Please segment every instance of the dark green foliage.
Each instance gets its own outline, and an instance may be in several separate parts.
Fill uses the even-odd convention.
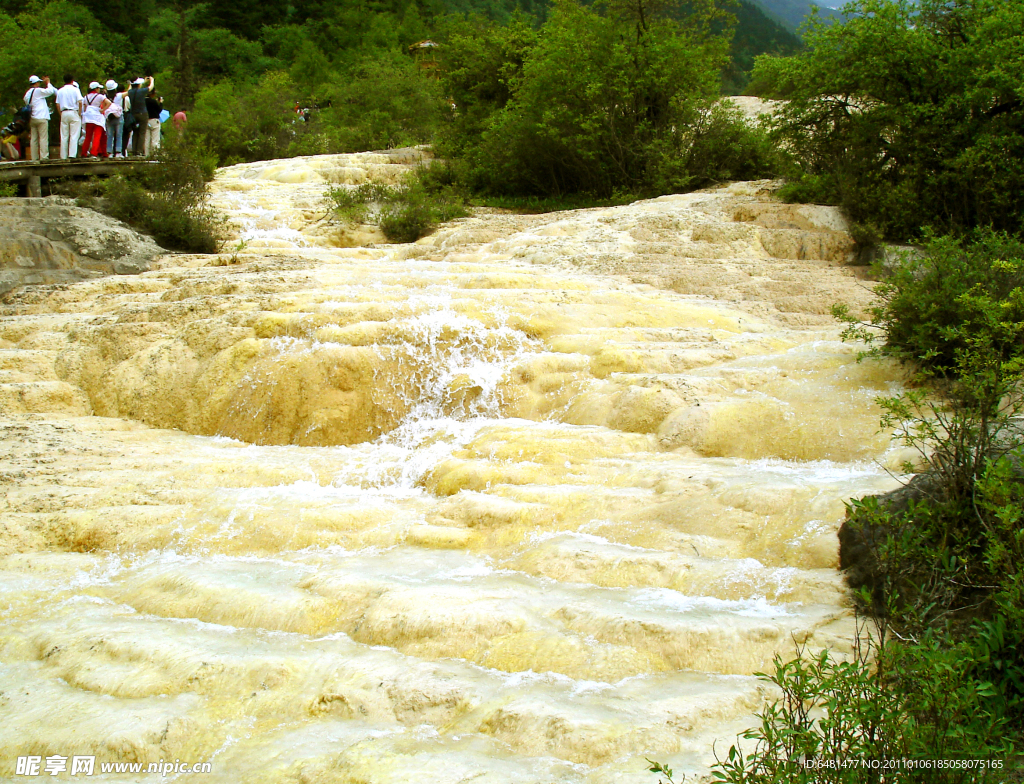
[[[505,25],[499,25],[480,16],[468,17],[450,17],[441,26],[439,39],[446,48],[442,84],[444,94],[451,99],[452,105],[447,127],[442,132],[438,146],[447,157],[461,158],[479,140],[493,115],[504,108],[512,98],[513,88],[521,79],[524,64],[538,37],[529,18],[517,14]]]
[[[428,234],[440,223],[468,215],[464,202],[448,175],[444,164],[423,167],[407,182],[399,186],[390,186],[378,183],[367,183],[355,188],[333,187],[327,193],[328,201],[336,216],[345,222],[376,223],[389,241],[399,243],[413,242]]]
[[[277,24],[283,19],[287,18],[289,7],[286,0],[261,0],[257,2],[250,0],[218,0],[209,6],[209,14],[214,27],[220,27],[246,38],[253,39],[258,37],[262,28],[267,25]]]
[[[220,243],[220,219],[208,203],[207,183],[213,176],[215,157],[190,138],[170,135],[155,156],[160,165],[143,168],[125,176],[116,176],[104,182],[104,199],[95,206],[107,213],[152,236],[159,245],[170,250],[200,253],[215,253]]]
[[[805,35],[807,50],[791,58],[760,57],[752,81],[762,94],[789,99],[773,127],[791,156],[790,179],[799,182],[798,197],[841,204],[855,222],[875,225],[886,239],[914,238],[925,225],[941,231],[960,231],[981,225],[1014,232],[1024,229],[1024,109],[1018,89],[1024,80],[1024,62],[1019,55],[1019,31],[1024,23],[1024,0],[857,0],[846,7],[849,19],[841,25],[812,24]]]
[[[446,85],[456,97],[456,116],[440,147],[443,154],[461,158],[469,185],[492,195],[554,197],[581,193],[604,199],[619,193],[658,194],[696,188],[720,179],[754,177],[771,171],[767,146],[733,114],[713,108],[728,47],[728,35],[712,32],[723,25],[718,10],[705,4],[693,7],[683,22],[669,16],[666,4],[639,0],[586,8],[573,0],[559,0],[536,37],[524,26],[499,30],[477,22],[483,33],[475,39],[462,31],[447,40],[453,70],[446,74]]]
[[[298,135],[306,130],[293,110],[296,99],[294,86],[286,73],[269,72],[256,84],[221,82],[203,90],[197,95],[195,108],[189,115],[189,132],[206,138],[217,155],[219,164],[223,165],[240,162],[281,157]]]
[[[978,231],[970,240],[932,238],[921,253],[908,253],[875,290],[879,301],[869,309],[870,322],[866,326],[851,318],[842,307],[835,313],[848,322],[846,337],[864,339],[881,353],[914,363],[930,374],[945,378],[982,371],[977,362],[986,361],[994,371],[1005,365],[1007,372],[1019,372],[1024,354],[1024,241],[989,230]]]
[[[385,51],[374,55],[368,55],[353,63],[345,74],[315,86],[317,103],[323,107],[313,115],[313,121],[302,128],[288,154],[336,153],[412,146],[430,141],[448,109],[441,95],[437,81],[425,78],[413,60],[405,55]]]

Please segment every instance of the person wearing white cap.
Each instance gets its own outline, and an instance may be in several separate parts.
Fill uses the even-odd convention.
[[[62,159],[75,158],[78,152],[78,141],[81,130],[83,97],[72,75],[64,75],[64,86],[57,91],[55,101],[61,112],[60,135],[60,154]]]
[[[81,156],[94,158],[99,156],[106,157],[106,137],[104,113],[111,103],[101,91],[103,85],[94,81],[89,84],[90,89],[84,100],[84,118],[86,129],[86,134],[81,150]]]
[[[130,108],[130,102],[127,96],[127,91],[118,93],[118,83],[113,80],[108,80],[105,85],[108,99],[110,103],[105,112],[106,123],[107,145],[106,151],[108,156],[123,157],[122,137],[123,133],[124,115]]]
[[[48,143],[50,110],[45,98],[56,95],[57,89],[51,85],[49,77],[41,78],[33,74],[29,79],[30,87],[24,97],[25,104],[31,106],[31,115],[29,123],[30,133],[31,159],[36,160],[49,160],[49,147]],[[44,80],[46,87],[42,86]]]

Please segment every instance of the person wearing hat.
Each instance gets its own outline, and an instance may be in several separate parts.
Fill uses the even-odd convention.
[[[24,97],[25,104],[31,107],[31,115],[29,123],[30,133],[31,159],[36,160],[49,160],[49,147],[48,143],[50,110],[45,98],[56,95],[57,89],[51,85],[49,76],[42,79],[34,75],[29,78],[30,87]],[[42,86],[45,81],[45,87]]]
[[[90,83],[89,91],[84,100],[84,118],[86,130],[85,138],[81,150],[81,156],[95,158],[101,156],[106,158],[106,122],[104,114],[111,103],[103,93],[101,84],[95,81]]]
[[[137,125],[133,134],[132,154],[138,156],[144,155],[145,150],[145,140],[147,132],[149,117],[146,107],[146,98],[156,85],[151,75],[148,80],[141,77],[136,78],[132,83],[133,87],[128,94],[131,105],[131,110]]]
[[[61,111],[60,126],[60,155],[62,159],[76,158],[78,150],[78,140],[81,133],[83,96],[71,75],[64,75],[64,86],[57,91],[55,102]]]
[[[123,142],[122,138],[124,122],[124,114],[130,110],[130,102],[127,91],[118,92],[118,83],[111,79],[106,82],[107,97],[110,103],[105,111],[107,143],[106,150],[108,157],[113,156],[119,158],[123,157]]]

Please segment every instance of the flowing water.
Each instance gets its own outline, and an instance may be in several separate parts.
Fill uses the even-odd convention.
[[[826,312],[837,299],[863,307],[871,292],[846,264],[854,248],[834,210],[774,203],[759,182],[611,208],[526,217],[483,211],[413,245],[391,246],[369,227],[343,228],[328,221],[321,196],[327,182],[396,181],[420,155],[410,150],[240,165],[219,172],[214,201],[230,215],[237,247],[216,257],[168,256],[149,273],[25,290],[9,299],[0,322],[0,482],[0,775],[12,777],[18,755],[95,755],[97,762],[211,761],[205,782],[637,782],[651,782],[646,756],[697,773],[728,747],[770,693],[752,674],[797,649],[849,652],[853,622],[837,563],[837,532],[847,498],[890,489],[902,456],[878,430],[874,398],[898,387],[894,367],[857,361]],[[125,773],[107,780],[155,781],[159,775]]]

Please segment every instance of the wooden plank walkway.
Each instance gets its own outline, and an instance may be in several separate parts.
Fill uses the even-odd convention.
[[[58,177],[81,176],[105,176],[146,166],[158,165],[157,161],[145,159],[92,159],[77,158],[73,159],[52,159],[40,161],[11,161],[0,163],[0,182],[28,180],[29,196],[41,196],[41,180]]]

